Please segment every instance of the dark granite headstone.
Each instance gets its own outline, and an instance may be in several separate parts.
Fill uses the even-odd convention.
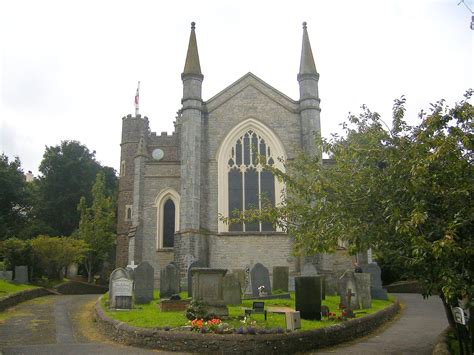
[[[300,312],[302,319],[310,319],[321,320],[321,308],[322,276],[302,276],[300,277],[295,277],[295,309]]]
[[[241,302],[241,288],[239,280],[237,274],[229,273],[224,276],[223,283],[223,295],[224,301],[226,305],[239,305]]]
[[[371,282],[371,298],[373,299],[388,300],[388,296],[386,290],[382,287],[381,272],[380,268],[376,262],[372,262],[372,263],[362,266],[363,272],[370,274]]]
[[[178,267],[174,264],[170,263],[165,268],[161,270],[160,275],[160,298],[168,298],[175,294],[180,293],[179,271]]]
[[[199,260],[192,262],[189,266],[187,276],[187,287],[188,297],[192,297],[192,274],[191,270],[194,268],[201,268],[205,267],[204,263]]]
[[[268,269],[260,263],[256,263],[250,272],[252,294],[255,298],[259,296],[259,292],[258,288],[264,285],[265,291],[268,295],[271,295],[271,286]]]
[[[26,266],[15,266],[15,276],[14,281],[15,283],[26,284],[28,283],[28,267]]]
[[[273,269],[273,290],[279,289],[280,290],[286,292],[288,292],[289,277],[289,267],[285,266],[274,266]]]
[[[135,268],[134,273],[134,280],[135,284],[134,291],[134,295],[135,303],[139,304],[143,304],[148,303],[153,300],[154,280],[154,269],[148,262],[144,261]]]

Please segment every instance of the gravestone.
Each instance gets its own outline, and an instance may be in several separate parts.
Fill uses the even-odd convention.
[[[289,279],[289,267],[285,266],[274,266],[273,269],[273,290],[279,289],[280,290],[286,292],[288,292]]]
[[[223,316],[228,316],[228,311],[225,301],[224,303],[223,286],[223,279],[228,269],[200,268],[194,268],[191,270],[192,276],[192,286],[193,300],[199,300],[206,304],[206,311],[208,315]]]
[[[353,271],[348,270],[339,278],[338,287],[338,292],[340,296],[340,302],[346,309],[356,310],[360,309],[357,288],[357,284],[355,276]],[[348,290],[352,291],[353,295],[350,299],[350,305],[349,303]]]
[[[245,277],[244,290],[244,294],[247,296],[252,296],[252,289],[250,272],[251,268],[250,265],[246,265],[244,269]]]
[[[135,284],[134,293],[134,297],[135,303],[139,304],[143,304],[148,303],[153,300],[154,280],[154,269],[148,262],[144,261],[138,265],[134,271],[134,280]]]
[[[133,284],[133,280],[127,278],[121,277],[123,278],[113,279],[112,282],[112,290],[113,298],[111,302],[111,308],[120,309],[131,309],[132,307]]]
[[[356,273],[354,274],[356,281],[356,285],[358,297],[359,304],[362,309],[366,309],[371,308],[371,283],[370,279],[371,275],[367,273]]]
[[[117,268],[110,274],[109,281],[109,304],[110,308],[115,308],[115,297],[113,284],[114,280],[125,279],[131,280],[130,279],[130,277],[128,273],[125,269],[121,268]]]
[[[371,298],[373,299],[388,300],[388,296],[386,290],[382,287],[381,272],[380,268],[376,262],[372,262],[372,263],[362,266],[363,272],[370,274],[371,282]]]
[[[224,276],[223,281],[223,295],[224,301],[226,305],[239,305],[241,302],[241,286],[237,274],[229,273]]]
[[[239,281],[241,289],[241,294],[244,294],[245,290],[246,274],[244,269],[232,269],[232,273],[235,274]]]
[[[70,263],[67,268],[67,272],[66,274],[67,278],[72,279],[76,278],[78,273],[78,264],[76,263]]]
[[[15,266],[15,277],[14,281],[15,283],[26,284],[28,283],[28,267],[26,266]]]
[[[322,281],[321,296],[322,300],[325,300],[326,298],[326,276],[322,276]]]
[[[201,268],[205,267],[204,263],[198,260],[193,262],[189,265],[188,269],[187,280],[187,287],[188,297],[192,297],[192,274],[191,270],[194,268]]]
[[[13,273],[12,271],[0,271],[0,279],[8,281],[12,281]]]
[[[318,276],[317,270],[313,264],[305,264],[301,272],[301,276]]]
[[[295,309],[300,312],[302,319],[310,319],[321,320],[321,300],[322,276],[302,276],[300,277],[295,277]]]
[[[171,263],[161,270],[160,275],[160,298],[168,298],[175,294],[179,293],[180,291],[179,269],[175,264]]]
[[[259,292],[258,288],[264,285],[265,291],[268,295],[271,295],[271,287],[268,269],[260,263],[256,263],[250,272],[251,288],[253,297],[259,297]]]

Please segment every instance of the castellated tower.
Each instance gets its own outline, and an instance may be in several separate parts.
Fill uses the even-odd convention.
[[[117,267],[122,266],[126,266],[129,258],[128,250],[129,246],[128,234],[129,234],[134,215],[133,210],[133,199],[135,178],[135,159],[139,145],[140,138],[148,134],[149,130],[149,124],[147,116],[142,118],[138,113],[135,118],[130,115],[122,118],[121,156],[120,161],[119,189],[118,196],[117,240],[116,263]]]

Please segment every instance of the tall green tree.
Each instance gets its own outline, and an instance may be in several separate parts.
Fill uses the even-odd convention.
[[[105,261],[112,250],[115,243],[116,235],[115,230],[116,224],[114,203],[112,197],[106,195],[105,178],[104,173],[98,173],[94,184],[92,188],[92,193],[93,201],[91,206],[87,207],[86,198],[82,197],[77,208],[81,215],[77,236],[88,244],[89,248],[86,254],[85,265],[88,275],[88,282],[92,282],[93,273],[99,265],[99,263]]]
[[[43,176],[38,177],[35,202],[35,216],[37,220],[35,232],[41,232],[41,227],[47,227],[46,233],[54,235],[71,235],[74,230],[78,228],[80,216],[77,206],[82,195],[89,203],[92,199],[91,188],[98,172],[104,172],[106,187],[109,192],[116,190],[116,180],[115,171],[111,168],[101,166],[95,159],[95,151],[91,152],[87,147],[76,141],[62,141],[60,145],[47,147],[44,154],[39,170]]]
[[[344,125],[345,133],[343,137],[336,136],[321,142],[322,149],[333,159],[333,164],[323,165],[317,156],[303,156],[287,164],[287,173],[273,169],[274,174],[286,182],[287,194],[283,205],[276,208],[268,205],[262,211],[254,210],[242,214],[236,219],[265,219],[279,225],[295,238],[295,250],[304,253],[331,252],[343,240],[355,251],[370,247],[402,264],[407,272],[419,280],[426,296],[438,291],[446,307],[448,320],[453,321],[448,306],[462,299],[474,306],[474,205],[473,201],[474,183],[474,107],[468,102],[472,95],[470,90],[462,101],[449,108],[443,100],[432,105],[429,113],[420,113],[420,124],[410,126],[404,121],[405,99],[395,100],[391,130],[379,116],[364,107],[362,114],[349,117],[349,121]]]
[[[10,237],[17,235],[28,219],[30,208],[28,196],[27,184],[21,167],[21,163],[18,157],[11,161],[6,155],[0,154],[0,240],[4,240]]]

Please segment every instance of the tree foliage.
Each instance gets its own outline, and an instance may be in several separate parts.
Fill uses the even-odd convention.
[[[35,216],[37,220],[34,230],[35,233],[42,228],[47,228],[46,232],[55,235],[70,235],[78,227],[80,215],[77,206],[81,197],[85,197],[86,201],[92,201],[91,188],[98,172],[103,172],[106,177],[106,185],[109,192],[115,191],[116,185],[116,177],[113,168],[103,167],[95,160],[95,151],[91,152],[87,147],[76,141],[62,141],[60,145],[47,147],[40,165],[39,170],[42,174],[37,181],[35,200]]]
[[[91,206],[87,207],[86,201],[85,197],[81,197],[80,202],[77,208],[80,212],[80,221],[77,236],[88,244],[89,248],[86,254],[85,265],[88,275],[88,281],[91,282],[93,272],[98,263],[105,260],[114,246],[116,236],[115,231],[116,223],[114,205],[112,197],[106,197],[105,176],[103,173],[98,173],[94,184],[92,188],[92,193],[93,201]]]
[[[47,277],[51,279],[62,279],[62,270],[70,264],[74,262],[81,262],[88,248],[87,244],[81,240],[74,239],[70,237],[60,237],[38,236],[38,237],[30,241],[33,256],[35,264],[41,268],[43,274],[46,274]]]
[[[5,264],[6,270],[14,270],[15,266],[26,265],[31,265],[31,247],[29,241],[22,240],[17,238],[10,238],[0,242],[0,256],[2,260]]]
[[[404,119],[405,98],[394,101],[392,129],[388,128],[378,115],[365,107],[359,116],[352,115],[344,125],[345,135],[321,141],[322,150],[332,158],[332,164],[321,164],[320,157],[304,155],[287,164],[287,173],[273,169],[274,174],[285,182],[287,191],[283,205],[275,207],[268,205],[262,210],[247,211],[236,218],[270,220],[294,236],[296,251],[304,253],[331,252],[340,242],[345,242],[355,251],[371,248],[403,264],[407,271],[421,282],[425,296],[438,291],[451,303],[463,298],[472,301],[474,293],[474,208],[473,200],[474,180],[474,122],[474,108],[469,102],[473,91],[468,91],[464,99],[450,108],[441,100],[432,105],[429,113],[420,113],[420,124],[409,126]]]
[[[0,154],[0,241],[17,235],[26,222],[30,208],[27,187],[19,158],[10,161],[6,155]]]

